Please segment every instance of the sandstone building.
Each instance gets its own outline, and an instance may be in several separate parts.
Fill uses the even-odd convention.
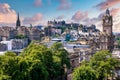
[[[111,14],[110,16],[110,12],[107,8],[106,13],[103,17],[103,32],[100,37],[100,49],[103,50],[108,50],[112,52],[114,48],[114,37],[112,29],[113,24],[113,20]]]

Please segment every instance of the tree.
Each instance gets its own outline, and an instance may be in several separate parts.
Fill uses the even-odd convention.
[[[48,80],[48,73],[46,67],[41,61],[41,60],[36,57],[39,55],[32,54],[34,53],[28,55],[22,56],[15,56],[14,53],[10,52],[6,52],[8,53],[5,53],[5,55],[1,57],[0,55],[0,79],[3,80],[10,80],[8,79],[13,80],[34,80],[32,79],[37,80]]]
[[[39,62],[43,65],[40,66],[44,66],[45,70],[44,71],[46,70],[46,72],[49,78],[53,77],[54,76],[53,73],[54,70],[52,66],[53,66],[53,59],[51,50],[46,47],[47,46],[35,44],[30,44],[23,52],[21,55],[22,56],[30,57],[32,60],[40,60],[37,62],[41,61]],[[36,64],[36,67],[35,66],[32,68],[36,68],[32,70],[35,70],[37,67],[38,69],[37,65],[41,65],[40,64]],[[38,73],[36,71],[33,72]]]
[[[9,51],[5,53],[5,56],[13,57],[17,56],[16,53],[12,52],[9,52]]]
[[[6,55],[0,56],[0,79],[7,80],[38,80],[54,80],[58,79],[62,74],[63,76],[65,72],[64,71],[64,65],[67,65],[68,68],[69,61],[68,54],[66,50],[64,50],[62,45],[60,44],[54,44],[53,49],[49,48],[45,47],[47,46],[36,44],[37,43],[33,43],[31,44],[25,49],[24,50],[21,54],[20,56],[16,56],[16,54],[12,52],[8,52],[4,54]]]
[[[0,56],[0,80],[11,80],[11,77],[6,74],[4,74],[4,69],[3,71],[4,67],[3,65],[4,65],[6,61],[5,56],[1,55]]]
[[[11,79],[9,80],[20,80],[21,75],[18,73],[20,73],[19,70],[18,60],[19,62],[18,58],[19,59],[18,57],[13,57],[10,55],[11,56],[5,55],[1,57],[3,57],[4,58],[0,61],[2,61],[2,63],[0,67],[1,67],[2,74],[6,76],[8,76],[9,79],[7,80]],[[4,79],[3,78],[3,80],[4,80]]]
[[[66,64],[67,66],[65,67],[69,68],[70,66],[70,59],[68,57],[68,53],[63,47],[61,43],[56,43],[52,45],[50,49],[45,46],[36,44],[30,44],[23,52],[21,56],[31,56],[31,58],[36,59],[42,60],[41,61],[45,67],[49,75],[49,79],[54,79],[60,76],[60,75],[64,75],[64,69]]]
[[[90,61],[90,66],[94,69],[99,73],[98,80],[102,80],[106,78],[108,76],[112,74],[114,74],[110,72],[113,71],[118,64],[119,66],[119,61],[117,59],[113,58],[112,57],[112,53],[110,53],[110,52],[106,50],[101,50],[103,51],[100,51],[94,54]]]
[[[29,71],[30,75],[31,80],[48,80],[48,73],[46,69],[46,65],[45,67],[44,65],[41,61],[37,59],[38,60],[33,60],[31,65],[29,69],[30,73]],[[27,78],[26,80],[28,80]]]
[[[102,51],[97,52],[92,56],[94,57],[91,57],[90,61],[85,61],[81,63],[82,67],[80,67],[73,72],[73,79],[76,80],[83,80],[84,77],[85,79],[86,80],[103,80],[107,78],[108,76],[112,78],[113,74],[114,74],[113,71],[117,65],[118,67],[119,65],[119,61],[117,59],[113,58],[111,53],[110,52],[106,50],[102,50]],[[93,78],[91,79],[88,77],[90,76],[89,72],[92,74],[91,77]],[[85,74],[86,74],[89,79],[87,79],[85,78]],[[98,76],[96,77],[92,77],[93,74],[94,75],[95,72],[96,75],[94,76]],[[81,71],[84,70],[86,71]],[[89,69],[90,71],[88,71]],[[86,73],[87,72],[89,73]]]
[[[73,79],[74,80],[97,80],[97,72],[94,70],[89,66],[82,66],[80,67],[75,69],[73,73],[73,77],[72,75]]]
[[[70,68],[70,60],[68,56],[69,55],[68,52],[63,47],[62,43],[60,43],[58,42],[58,43],[55,43],[51,47],[54,58],[54,63],[56,63],[56,65],[60,65],[58,66],[59,67],[59,71],[57,73],[59,73],[59,75],[61,75],[61,78],[63,75],[66,75],[65,69],[69,69]],[[57,72],[57,68],[55,68]],[[57,63],[56,62],[57,62]]]
[[[57,57],[61,60],[61,64],[62,66],[66,65],[68,69],[69,67],[70,69],[70,60],[69,56],[68,58],[69,54],[63,47],[62,43],[58,42],[59,43],[54,43],[51,47],[53,54],[53,55]]]

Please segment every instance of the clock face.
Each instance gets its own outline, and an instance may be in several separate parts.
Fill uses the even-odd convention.
[[[109,21],[110,20],[106,19],[105,22],[108,23]]]

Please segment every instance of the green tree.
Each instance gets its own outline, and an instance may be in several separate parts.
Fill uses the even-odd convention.
[[[47,46],[36,44],[37,43],[33,43],[31,44],[25,49],[24,50],[21,54],[20,56],[16,56],[16,54],[12,52],[8,52],[4,54],[6,55],[0,56],[0,79],[3,80],[54,80],[58,79],[61,75],[64,75],[64,70],[65,64],[67,68],[68,67],[69,61],[68,54],[66,50],[64,50],[62,45],[60,44],[54,44],[53,49],[49,48],[45,47]]]
[[[56,63],[56,65],[60,65],[58,66],[59,67],[59,71],[57,73],[62,76],[61,77],[64,75],[65,76],[66,75],[66,72],[65,69],[69,69],[70,68],[70,60],[68,56],[69,56],[68,52],[63,47],[62,43],[58,42],[58,43],[55,43],[51,47],[54,58],[54,62],[55,62],[54,64]],[[55,68],[56,70],[55,71],[57,71],[58,68]],[[56,62],[57,62],[57,63]]]
[[[3,61],[1,65],[1,68],[3,72],[3,74],[9,76],[11,80],[20,80],[19,76],[20,78],[21,76],[19,73],[19,68],[18,61],[18,57],[12,57],[7,55],[6,57],[6,55],[2,57],[4,57],[4,60],[1,61]]]
[[[12,52],[9,52],[9,51],[5,53],[5,56],[14,57],[16,57],[16,53]]]
[[[35,59],[36,60],[37,59],[41,61],[48,73],[48,78],[51,79],[58,77],[59,75],[55,73],[58,73],[58,70],[56,70],[58,66],[58,65],[59,64],[54,62],[52,50],[43,45],[34,44],[30,44],[25,50],[22,54],[21,56],[28,56],[32,58],[34,60]]]
[[[37,58],[37,55],[33,54],[25,56],[18,56],[12,55],[15,53],[10,52],[6,52],[4,56],[0,56],[0,80],[48,80],[48,73],[46,69],[46,66],[42,63],[40,59]]]
[[[111,53],[110,52],[106,50],[102,50],[102,51],[97,52],[92,56],[94,57],[91,57],[90,61],[83,61],[81,65],[83,67],[80,67],[73,72],[73,79],[76,80],[85,80],[83,79],[87,80],[104,80],[108,77],[114,78],[112,77],[114,73],[113,74],[115,67],[119,66],[119,61],[117,59],[113,58]],[[92,74],[94,74],[95,73],[97,77],[92,77],[92,79],[90,79],[90,77],[89,72]],[[85,73],[88,78],[86,79],[85,77]],[[86,71],[87,70],[86,69],[90,70],[90,71]],[[84,70],[85,70],[85,71],[81,71]],[[86,73],[87,72],[89,73]]]
[[[75,69],[72,76],[73,78],[73,80],[97,80],[97,72],[94,70],[89,66],[82,66],[80,67]]]
[[[0,56],[0,80],[11,80],[11,77],[7,75],[9,74],[4,74],[4,65],[6,61],[6,60],[5,56],[1,55]]]
[[[69,56],[68,58],[69,54],[63,47],[62,43],[58,42],[59,43],[55,43],[51,46],[52,52],[53,50],[53,55],[57,57],[59,57],[57,58],[61,60],[61,64],[62,66],[66,65],[67,68],[70,68],[70,60]]]
[[[106,50],[101,50],[103,51],[100,51],[94,54],[90,61],[90,66],[94,69],[99,73],[98,80],[103,80],[108,76],[112,74],[114,74],[110,72],[114,72],[113,71],[118,64],[119,66],[119,61],[117,59],[113,58],[112,57],[112,53],[110,53],[110,52]]]

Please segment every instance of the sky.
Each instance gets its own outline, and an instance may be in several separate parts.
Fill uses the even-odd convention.
[[[68,23],[74,22],[77,23],[87,25],[95,24],[96,25],[98,29],[102,30],[102,17],[105,13],[105,12],[108,7],[110,11],[112,16],[113,16],[113,31],[116,32],[120,32],[120,0],[0,0],[0,26],[15,26],[16,21],[18,12],[20,16],[21,24],[24,26],[28,26],[31,24],[35,26],[36,25],[47,25],[47,21],[51,20],[55,20],[54,19],[58,21],[64,20]]]

